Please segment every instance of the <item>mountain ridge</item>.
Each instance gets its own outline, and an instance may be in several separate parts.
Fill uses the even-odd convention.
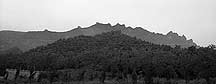
[[[124,34],[128,35],[132,37],[135,37],[142,40],[156,44],[167,45],[169,45],[173,47],[176,45],[180,45],[181,47],[186,48],[192,46],[196,46],[196,42],[195,44],[192,39],[187,40],[187,38],[183,35],[184,36],[179,36],[178,34],[171,31],[166,34],[162,34],[153,32],[151,32],[141,27],[137,27],[133,28],[131,27],[127,27],[123,24],[121,24],[117,23],[117,24],[112,26],[111,24],[105,24],[97,22],[95,23],[97,24],[91,25],[92,26],[81,28],[83,27],[79,26],[78,27],[68,31],[62,32],[58,32],[50,31],[46,29],[43,31],[30,31],[26,32],[16,31],[0,31],[0,51],[9,49],[10,48],[17,47],[21,49],[22,51],[26,51],[33,48],[40,46],[49,44],[59,39],[64,38],[70,38],[81,35],[90,36],[92,36],[106,32],[115,31],[120,31]]]

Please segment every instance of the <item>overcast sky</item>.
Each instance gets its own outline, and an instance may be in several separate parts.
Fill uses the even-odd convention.
[[[23,31],[42,30],[47,29],[53,31],[67,31],[72,29],[78,26],[86,27],[95,24],[96,22],[107,23],[111,23],[113,26],[117,23],[125,24],[127,26],[135,27],[137,26],[142,27],[150,31],[165,34],[171,31],[177,32],[181,35],[185,35],[189,39],[193,39],[195,43],[199,45],[204,46],[211,44],[216,44],[216,0],[0,0],[0,30],[10,30]]]

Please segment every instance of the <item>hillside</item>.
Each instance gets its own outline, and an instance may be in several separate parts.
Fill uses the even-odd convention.
[[[24,61],[29,65],[36,66],[37,69],[44,70],[48,67],[50,66],[55,69],[59,69],[67,67],[73,68],[75,67],[82,67],[82,64],[78,66],[80,64],[75,63],[76,65],[67,64],[70,63],[74,64],[75,60],[87,60],[91,59],[95,61],[99,58],[101,57],[105,57],[107,59],[114,60],[118,57],[120,61],[121,60],[128,57],[135,56],[141,53],[159,52],[170,52],[171,48],[170,46],[160,45],[153,44],[127,35],[121,33],[121,31],[112,31],[110,32],[104,33],[93,36],[82,36],[84,35],[73,37],[75,38],[62,39],[58,40],[53,43],[49,44],[45,46],[41,46],[33,49],[31,49],[23,54],[23,58],[28,61]],[[87,61],[81,61],[84,62],[89,62]],[[90,57],[91,58],[86,58],[86,57]]]
[[[110,77],[112,80],[118,78],[129,78],[128,75],[135,76],[134,81],[138,80],[137,77],[140,77],[145,79],[144,81],[148,84],[152,84],[152,78],[157,77],[171,79],[178,79],[191,80],[199,78],[203,78],[208,82],[210,77],[216,77],[216,57],[215,46],[203,47],[197,48],[193,46],[188,48],[183,48],[177,47],[173,48],[169,46],[165,45],[159,45],[144,41],[135,37],[132,37],[122,33],[122,31],[113,31],[91,36],[86,36],[82,35],[73,37],[74,38],[60,39],[45,46],[40,46],[29,50],[23,53],[19,53],[19,49],[15,48],[17,52],[16,54],[8,53],[10,54],[0,55],[0,70],[3,70],[7,68],[12,68],[28,70],[35,70],[53,72],[49,74],[57,74],[63,78],[58,78],[59,80],[66,81],[62,79],[66,79],[72,81],[93,80],[93,79],[100,80],[100,82],[104,82],[106,77]],[[57,71],[68,70],[72,70],[70,69],[76,70],[77,75],[71,74],[72,72],[65,71],[64,73]],[[54,75],[50,75],[51,78]]]
[[[146,30],[140,27],[133,28],[129,27],[125,27],[125,25],[117,24],[113,26],[112,26],[109,24],[108,24],[97,23],[89,27],[83,28],[82,28],[79,26],[69,31],[63,32],[54,32],[46,30],[42,31],[31,31],[27,32],[9,31],[0,31],[0,51],[6,50],[11,48],[16,47],[20,48],[22,51],[26,51],[30,49],[34,48],[38,46],[46,45],[50,43],[52,43],[62,38],[70,38],[75,36],[84,35],[89,36],[93,36],[97,34],[100,34],[104,32],[116,31],[120,31],[124,34],[144,40],[151,43],[167,45],[173,46],[178,45],[185,48],[185,47],[196,46],[196,44],[191,40],[187,40],[185,36],[180,36],[176,33],[170,32],[165,35],[152,32]]]

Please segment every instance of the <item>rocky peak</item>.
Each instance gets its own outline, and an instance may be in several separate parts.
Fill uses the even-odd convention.
[[[79,26],[77,28],[79,29],[83,27]]]
[[[114,25],[114,27],[125,27],[125,24],[116,23],[118,24]]]
[[[170,36],[174,37],[179,36],[178,34],[173,32],[174,31],[171,31],[169,32],[165,35]]]
[[[110,23],[106,24],[101,23],[97,22],[95,22],[97,23],[87,28],[98,28],[103,29],[104,28],[108,28],[112,27]]]
[[[121,24],[117,23],[117,24],[113,26],[114,30],[122,30],[126,29],[125,25],[123,24]]]
[[[184,36],[186,35],[182,35],[182,37],[185,41],[186,40],[188,39]]]
[[[48,32],[48,29],[45,29],[44,32]]]
[[[143,28],[139,27],[134,28],[138,30],[143,30]]]
[[[47,29],[43,29],[45,30],[41,32],[48,33],[52,32]]]
[[[101,23],[97,22],[95,22],[97,23],[91,26],[111,26],[111,24],[110,23],[106,24]]]

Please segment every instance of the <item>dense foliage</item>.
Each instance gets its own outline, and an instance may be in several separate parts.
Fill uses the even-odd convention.
[[[113,31],[111,32],[105,33],[93,36],[79,36],[72,38],[65,39],[61,39],[53,43],[46,46],[41,46],[30,50],[21,54],[6,54],[0,56],[1,67],[3,66],[9,68],[19,68],[33,70],[44,70],[48,71],[57,70],[70,69],[89,70],[101,72],[100,79],[102,83],[106,79],[107,73],[111,73],[111,77],[117,77],[118,79],[122,79],[127,78],[127,75],[130,74],[135,84],[138,79],[138,76],[145,77],[146,84],[152,84],[152,77],[161,77],[169,79],[178,78],[188,80],[200,78],[203,78],[207,80],[212,77],[216,77],[216,53],[215,46],[211,45],[208,47],[203,47],[197,48],[193,46],[188,48],[183,49],[178,46],[174,48],[164,45],[158,45],[143,41],[134,37],[130,37],[121,33],[120,31]]]

